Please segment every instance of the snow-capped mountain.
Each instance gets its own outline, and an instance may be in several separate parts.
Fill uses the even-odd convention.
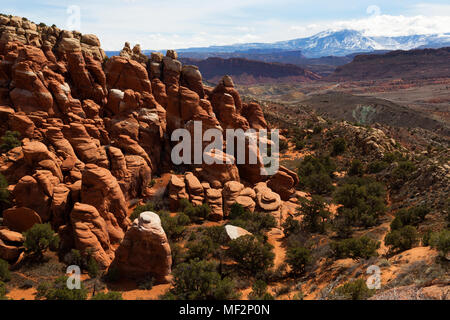
[[[313,58],[327,56],[343,56],[355,53],[364,52],[369,52],[379,50],[408,50],[416,48],[435,48],[439,47],[450,46],[450,33],[438,35],[417,35],[393,37],[377,37],[365,36],[362,32],[354,30],[346,30],[334,31],[328,30],[309,37],[271,43],[253,43],[239,44],[224,46],[215,46],[198,48],[178,49],[178,52],[183,53],[183,56],[188,56],[190,52],[203,53],[271,53],[279,51],[301,51],[304,56]]]

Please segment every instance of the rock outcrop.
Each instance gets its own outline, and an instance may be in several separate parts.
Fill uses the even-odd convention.
[[[154,277],[156,283],[164,283],[168,282],[171,271],[172,258],[169,244],[165,233],[161,225],[161,221],[158,215],[152,212],[143,212],[133,223],[129,230],[126,232],[125,237],[117,250],[113,264],[123,277],[133,278]]]

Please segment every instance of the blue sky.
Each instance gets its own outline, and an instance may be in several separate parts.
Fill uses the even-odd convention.
[[[59,28],[68,29],[74,26],[83,33],[93,33],[99,36],[105,50],[120,50],[126,40],[133,44],[140,43],[142,48],[149,49],[182,48],[196,46],[218,45],[249,42],[271,42],[308,36],[324,30],[348,28],[360,30],[369,35],[402,35],[450,32],[450,4],[448,0],[419,1],[411,0],[357,0],[350,1],[340,0],[226,0],[219,1],[213,0],[89,0],[75,1],[53,0],[36,1],[26,0],[20,1],[0,0],[0,13],[24,16],[37,23],[43,22],[49,25],[56,24]]]

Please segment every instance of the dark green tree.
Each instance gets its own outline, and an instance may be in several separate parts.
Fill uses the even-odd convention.
[[[292,248],[288,248],[286,256],[286,261],[291,268],[294,274],[301,274],[304,272],[307,265],[312,262],[312,258],[311,251],[308,249],[304,247],[290,247]]]
[[[272,251],[273,247],[267,243],[264,244],[259,241],[252,235],[245,235],[231,241],[227,253],[230,258],[237,262],[239,271],[240,270],[248,275],[254,275],[260,272],[268,269],[273,266],[274,260],[274,254]]]
[[[20,133],[16,131],[6,131],[5,135],[1,137],[0,150],[3,153],[5,153],[12,149],[16,147],[21,146],[20,135]]]
[[[38,260],[43,259],[43,254],[47,249],[56,250],[59,244],[59,238],[57,234],[55,234],[50,225],[51,224],[36,224],[30,229],[24,233],[25,240],[24,243],[25,250]]]

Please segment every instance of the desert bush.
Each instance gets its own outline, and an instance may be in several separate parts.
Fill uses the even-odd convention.
[[[399,252],[411,249],[415,245],[417,244],[418,240],[418,235],[417,231],[415,227],[410,225],[401,228],[397,230],[391,230],[386,236],[384,241],[386,245],[390,247],[391,252]]]
[[[59,238],[57,234],[55,234],[51,228],[50,224],[36,224],[30,229],[24,233],[24,239],[25,237],[24,246],[26,251],[32,256],[38,260],[43,259],[43,254],[47,249],[54,250],[58,249],[59,242]]]
[[[86,269],[90,278],[96,278],[99,274],[100,273],[98,264],[96,260],[91,256],[89,256],[87,263]]]
[[[339,226],[342,230],[350,226],[359,226],[368,227],[376,225],[378,219],[386,210],[384,202],[385,194],[384,185],[367,178],[354,177],[347,180],[346,183],[337,188],[337,189],[333,196],[334,202],[343,205],[338,208],[338,214],[335,220],[335,226]]]
[[[141,290],[150,290],[153,288],[154,280],[153,276],[149,275],[139,280],[138,287]]]
[[[120,271],[115,265],[111,265],[103,276],[103,280],[106,282],[111,283],[117,282],[119,279],[120,281],[121,275]]]
[[[414,207],[407,209],[401,209],[397,212],[395,217],[390,226],[392,230],[397,230],[407,225],[411,225],[416,226],[424,220],[426,215],[430,212],[430,209],[424,205],[420,206]]]
[[[123,300],[122,293],[114,291],[109,291],[107,292],[102,292],[98,293],[93,296],[92,296],[90,300]]]
[[[180,202],[180,210],[189,217],[189,219],[193,221],[198,222],[207,218],[211,211],[210,207],[206,204],[203,204],[199,206],[194,206],[186,199],[181,199]]]
[[[322,132],[323,131],[323,127],[320,125],[315,125],[313,128],[313,134],[318,134]]]
[[[293,273],[297,274],[301,274],[304,272],[307,265],[312,262],[312,258],[310,250],[304,247],[290,247],[287,251],[286,256],[286,260],[287,264],[291,267]]]
[[[2,282],[6,282],[10,281],[11,277],[11,275],[9,270],[9,266],[8,262],[2,259],[0,259],[0,281]]]
[[[37,289],[36,299],[38,300],[44,298],[47,300],[86,300],[87,296],[87,291],[82,282],[80,289],[69,289],[67,285],[67,280],[70,279],[66,276],[62,276],[58,278],[52,283],[48,282],[41,283]]]
[[[6,133],[1,137],[0,152],[5,153],[12,149],[16,147],[21,146],[20,137],[20,133],[16,131],[6,131]]]
[[[305,147],[305,142],[302,140],[296,139],[295,141],[294,139],[295,149],[295,150],[300,151],[304,149]]]
[[[288,150],[289,146],[288,141],[283,139],[280,139],[279,142],[279,152],[284,152]]]
[[[281,226],[283,229],[284,234],[286,238],[294,234],[296,234],[300,232],[301,228],[300,222],[296,220],[291,216],[288,216],[282,224]]]
[[[267,284],[262,280],[256,280],[253,285],[252,287],[252,291],[250,293],[248,297],[251,300],[274,300],[274,298],[271,294],[267,292]]]
[[[142,212],[151,211],[151,212],[155,212],[155,206],[153,202],[148,202],[143,205],[139,205],[135,208],[130,216],[130,220],[133,221],[138,218]]]
[[[312,233],[325,233],[329,217],[330,219],[330,213],[326,206],[323,198],[319,196],[313,195],[310,200],[302,198],[300,202],[300,205],[297,209],[297,214],[303,216],[302,222],[301,224],[302,228]]]
[[[226,277],[223,280],[217,270],[217,265],[213,262],[195,259],[189,262],[178,265],[173,271],[173,288],[167,293],[160,298],[164,299],[193,300],[220,300],[237,299],[239,296],[234,284],[232,280]]]
[[[431,247],[435,248],[438,250],[441,257],[445,258],[447,257],[450,250],[450,231],[449,229],[445,229],[441,231],[436,233],[433,233],[430,238],[430,243]]]
[[[232,259],[237,262],[238,269],[249,275],[254,275],[273,266],[274,260],[274,254],[272,251],[273,247],[267,243],[264,244],[259,241],[252,235],[246,235],[230,241],[228,250],[227,251],[227,255]]]
[[[3,300],[8,300],[8,299],[6,295],[7,292],[5,283],[4,283],[0,281],[0,301]]]
[[[256,211],[252,213],[247,210],[239,210],[239,204],[234,205],[235,211],[232,215],[236,217],[230,220],[230,224],[241,227],[254,234],[258,236],[264,236],[265,232],[273,228],[277,225],[275,218],[269,213],[259,212]],[[236,213],[239,211],[239,214]]]
[[[346,151],[347,147],[347,143],[345,139],[341,137],[337,138],[332,141],[332,148],[331,155],[334,156],[340,155],[344,153]]]
[[[364,174],[364,170],[363,165],[361,161],[357,159],[353,159],[355,160],[352,160],[350,167],[348,171],[348,175],[353,176],[361,176]]]
[[[337,241],[331,242],[331,248],[333,256],[338,259],[345,258],[351,258],[357,260],[361,258],[366,259],[378,255],[377,250],[380,246],[380,242],[371,239],[365,236],[359,238],[353,238]]]
[[[180,238],[184,234],[186,227],[190,222],[190,218],[184,213],[180,212],[173,216],[169,213],[165,211],[158,212],[160,217],[162,226],[166,234],[169,239],[176,240]]]
[[[0,218],[2,215],[3,210],[7,208],[10,204],[9,197],[8,183],[5,177],[1,174],[0,175]]]
[[[209,259],[219,247],[221,245],[213,242],[211,238],[206,236],[202,235],[198,237],[193,241],[189,241],[186,245],[187,250],[188,249],[186,256],[186,260],[192,260],[197,258],[200,259]]]
[[[319,194],[325,194],[331,192],[333,189],[332,180],[333,172],[335,171],[336,167],[333,161],[328,157],[320,157],[306,156],[299,165],[297,170],[299,178],[299,186],[303,187],[312,192]]]
[[[371,162],[367,165],[366,172],[369,173],[375,174],[380,172],[387,168],[390,165],[385,161],[381,160],[377,160],[372,162]]]
[[[404,182],[410,179],[412,174],[416,171],[416,167],[415,166],[411,161],[407,160],[406,161],[402,161],[398,162],[398,166],[392,171],[391,175],[393,179],[393,180],[391,184],[393,188],[398,188],[402,186]]]
[[[364,279],[357,279],[359,280],[350,281],[339,287],[335,289],[329,299],[336,300],[365,300],[372,296],[376,290],[368,288]]]

